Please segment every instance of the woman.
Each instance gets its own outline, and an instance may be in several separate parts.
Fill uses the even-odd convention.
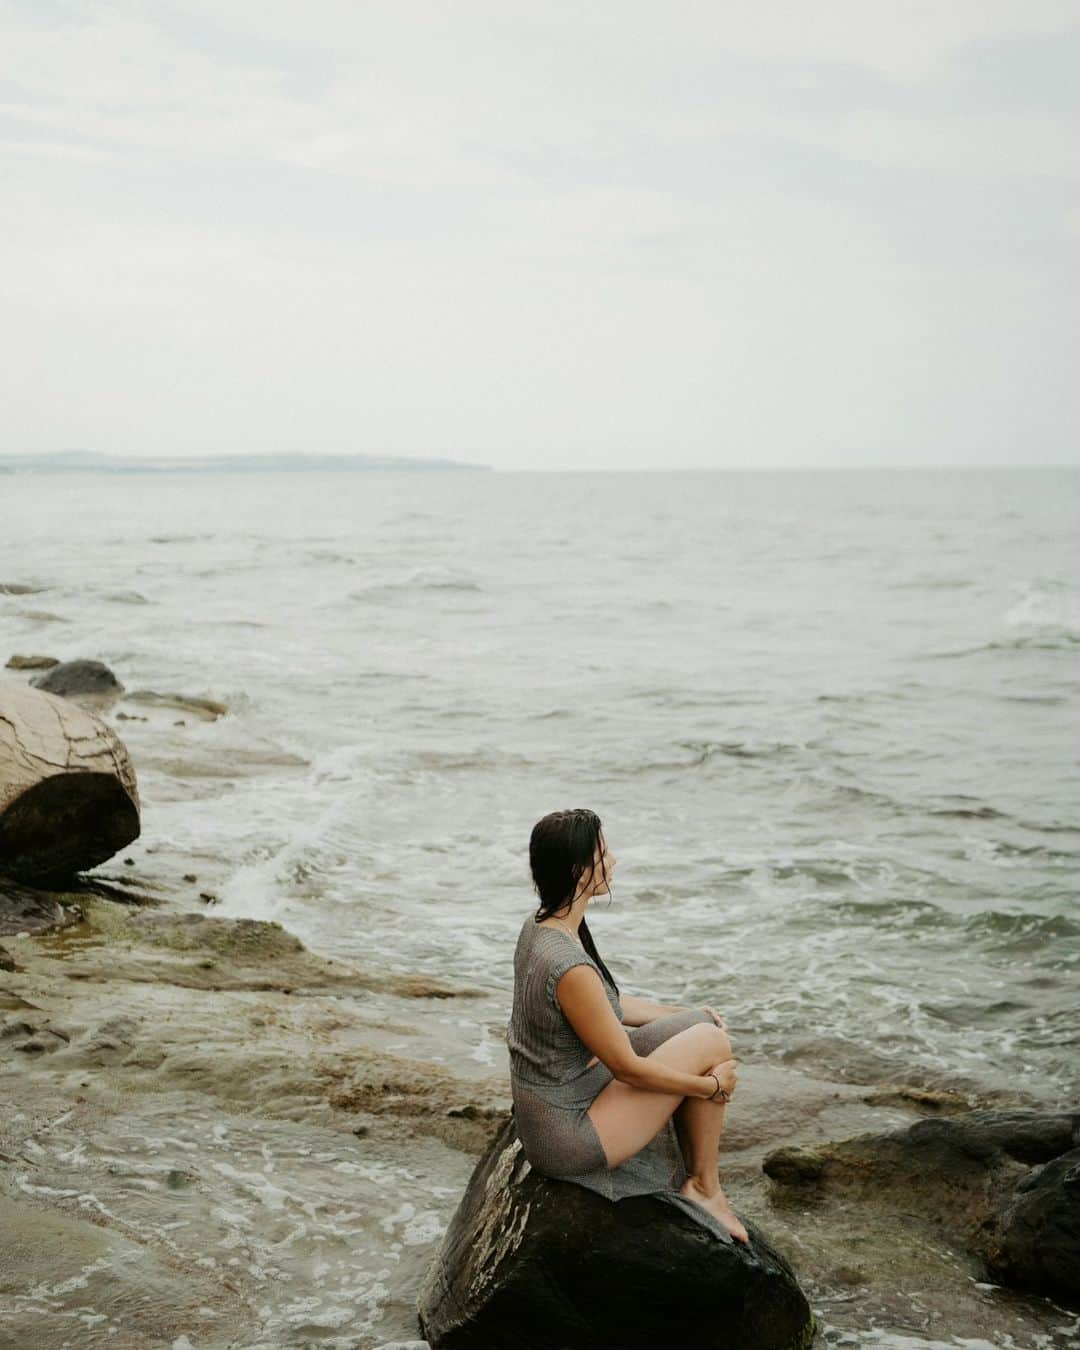
[[[584,916],[593,896],[608,894],[616,860],[608,850],[598,816],[588,809],[552,812],[535,824],[530,839],[530,868],[541,906],[522,925],[514,956],[514,996],[507,1036],[516,1129],[526,1156],[536,1171],[595,1190],[613,1200],[651,1193],[684,1209],[726,1240],[748,1241],[747,1231],[729,1205],[718,1181],[718,1147],[727,1103],[736,1087],[736,1068],[724,1022],[712,1008],[672,1008],[620,992],[597,950]]]

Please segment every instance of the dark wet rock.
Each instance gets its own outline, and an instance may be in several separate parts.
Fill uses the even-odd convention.
[[[1048,1161],[1073,1146],[1080,1128],[1080,1112],[1043,1112],[1031,1110],[980,1110],[959,1118],[919,1121],[906,1132],[909,1141],[923,1157],[931,1158],[945,1165],[963,1166],[968,1159],[991,1164],[1002,1155],[1030,1165]]]
[[[49,669],[60,664],[59,659],[50,656],[13,654],[6,663],[6,668],[18,670],[26,670]]]
[[[78,910],[65,904],[56,894],[24,886],[0,875],[0,935],[28,933],[44,933],[79,923],[81,916]]]
[[[763,1170],[771,1179],[791,1184],[817,1181],[823,1174],[825,1163],[821,1154],[810,1148],[782,1147],[769,1153],[763,1163]]]
[[[128,696],[128,701],[154,706],[169,708],[187,712],[206,721],[213,721],[226,714],[229,710],[226,704],[209,698],[183,695],[175,693],[160,693],[149,690],[136,690]],[[181,721],[174,725],[184,725]]]
[[[33,686],[46,692],[66,698],[81,696],[117,696],[123,692],[123,686],[113,673],[103,662],[79,659],[61,663],[53,667],[45,674],[32,680]]]
[[[529,1167],[509,1119],[476,1167],[419,1295],[420,1328],[434,1350],[593,1350],[600,1345],[632,1350],[682,1344],[727,1350],[795,1350],[809,1345],[815,1328],[811,1311],[790,1267],[753,1225],[747,1225],[752,1244],[724,1243],[688,1215],[652,1196],[611,1203],[587,1189],[543,1177]]]
[[[139,801],[134,770],[123,743],[105,722],[61,697],[13,682],[0,685],[0,874],[36,886],[53,886],[104,861],[137,838],[140,832]]]
[[[490,1106],[484,1107],[471,1102],[464,1105],[447,1108],[446,1115],[449,1117],[470,1120],[493,1119],[502,1118],[506,1113],[499,1108]]]
[[[75,878],[67,892],[60,893],[64,902],[77,904],[82,909],[81,901],[82,897],[96,897],[139,908],[158,906],[164,903],[160,898],[146,893],[145,887],[153,884],[140,878],[140,890],[133,890],[127,884],[119,885],[98,875]]]
[[[0,947],[0,971],[11,972],[17,970],[17,965],[14,959],[5,948]]]
[[[987,1262],[992,1275],[1004,1282],[1075,1302],[1080,1301],[1080,1148],[1075,1148],[1034,1169],[1018,1184],[1009,1203],[999,1217],[997,1229]]]
[[[814,1184],[819,1194],[841,1195],[876,1205],[892,1204],[905,1215],[918,1214],[940,1230],[953,1234],[967,1250],[984,1261],[995,1277],[1034,1292],[1053,1292],[1072,1298],[1080,1297],[1080,1111],[1011,1110],[975,1110],[958,1117],[923,1119],[904,1130],[803,1149],[778,1148],[766,1156],[762,1169],[780,1185]]]

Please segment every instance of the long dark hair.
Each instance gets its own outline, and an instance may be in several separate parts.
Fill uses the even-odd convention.
[[[596,813],[586,808],[550,812],[535,824],[530,836],[529,857],[534,888],[541,900],[533,921],[538,922],[571,905],[587,868],[589,885],[595,874],[595,853],[600,840],[601,822]],[[583,947],[618,995],[618,987],[599,954],[583,915],[578,930]],[[601,858],[600,865],[604,882],[608,880],[605,861]]]

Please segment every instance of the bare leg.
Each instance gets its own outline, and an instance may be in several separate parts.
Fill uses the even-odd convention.
[[[726,1109],[723,1103],[697,1098],[684,1098],[674,1114],[674,1124],[689,1176],[680,1191],[683,1195],[701,1205],[721,1221],[736,1240],[748,1243],[748,1233],[733,1211],[720,1185],[718,1177],[718,1150]]]
[[[717,1217],[738,1241],[748,1241],[746,1231],[732,1211],[718,1183],[718,1145],[724,1119],[724,1104],[643,1089],[614,1080],[600,1092],[588,1110],[611,1168],[631,1157],[654,1137],[666,1120],[673,1118],[690,1177],[681,1192]],[[730,1056],[730,1042],[725,1033],[712,1025],[695,1024],[685,1029],[653,1049],[648,1056],[689,1073],[703,1074],[722,1065]]]

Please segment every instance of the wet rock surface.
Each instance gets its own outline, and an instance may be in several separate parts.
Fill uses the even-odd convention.
[[[106,899],[88,888],[78,896],[84,917],[68,928],[8,940],[12,968],[0,981],[0,1344],[168,1347],[185,1334],[193,1345],[300,1346],[346,1344],[360,1349],[415,1334],[414,1292],[447,1206],[507,1105],[501,1076],[466,1079],[409,1057],[410,1007],[430,997],[437,1008],[476,992],[442,983],[436,991],[315,955],[279,924],[190,913],[145,897],[142,904]],[[391,1272],[408,1292],[398,1300],[386,1284]],[[470,1101],[480,1108],[475,1117],[449,1114]]]
[[[789,1265],[755,1225],[748,1224],[751,1244],[724,1243],[690,1217],[649,1195],[612,1204],[586,1189],[540,1176],[526,1161],[511,1120],[506,1122],[477,1166],[421,1292],[419,1310],[422,1330],[435,1350],[587,1350],[602,1345],[634,1350],[681,1343],[727,1350],[795,1350],[809,1345],[815,1328],[810,1309]]]
[[[988,1254],[988,1266],[995,1277],[1023,1288],[1064,1298],[1080,1307],[1080,1148],[1075,1148],[1034,1169],[1018,1183],[1004,1210],[999,1214]]]
[[[509,1117],[508,1080],[501,1058],[473,1055],[463,1033],[497,1039],[506,1016],[501,1001],[472,985],[387,970],[357,967],[311,952],[281,925],[189,909],[213,875],[179,862],[174,882],[125,867],[95,874],[55,897],[69,921],[51,932],[4,936],[0,979],[0,1338],[45,1349],[171,1350],[176,1341],[244,1350],[362,1350],[420,1339],[417,1298],[476,1164]],[[739,1213],[795,1271],[832,1344],[856,1345],[862,1328],[877,1324],[1031,1350],[1062,1350],[1070,1344],[1067,1312],[988,1282],[985,1265],[931,1211],[907,1203],[903,1187],[778,1186],[760,1170],[764,1154],[779,1147],[825,1153],[834,1139],[951,1122],[967,1099],[924,1100],[925,1084],[843,1084],[750,1058],[740,1073],[740,1109],[729,1111],[722,1158],[724,1185]],[[1015,1149],[1043,1148],[1038,1131],[1013,1131]],[[1039,1165],[1010,1160],[1020,1177]]]
[[[1013,1110],[975,1110],[951,1119],[924,1119],[902,1131],[863,1136],[814,1148],[780,1148],[769,1153],[762,1164],[765,1174],[786,1187],[815,1187],[834,1198],[843,1195],[877,1207],[890,1201],[908,1215],[916,1214],[951,1235],[995,1277],[1032,1291],[1080,1301],[1080,1111]]]
[[[74,906],[65,904],[64,899],[54,893],[24,886],[0,875],[0,935],[46,932],[80,922],[81,914]]]

